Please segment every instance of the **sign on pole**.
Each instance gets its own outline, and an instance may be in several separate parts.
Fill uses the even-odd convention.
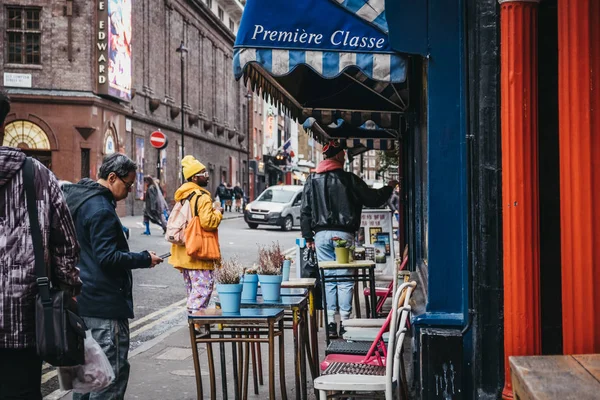
[[[165,134],[159,131],[154,131],[150,136],[150,144],[155,148],[160,150],[166,147],[168,143],[168,140]]]

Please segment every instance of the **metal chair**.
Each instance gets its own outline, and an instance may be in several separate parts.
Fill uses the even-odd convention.
[[[402,306],[393,308],[392,313],[389,343],[385,366],[378,366],[355,363],[332,363],[326,370],[323,375],[314,380],[314,388],[320,392],[320,400],[328,400],[327,391],[344,392],[344,397],[351,397],[346,392],[370,393],[375,392],[384,392],[384,400],[394,400],[394,387],[401,386],[403,395],[406,396],[407,392],[404,370],[401,356],[406,328],[406,324],[411,308],[409,303],[410,295],[416,286],[416,281],[401,284],[395,297],[406,288],[407,294]],[[395,300],[394,304],[398,304]]]
[[[385,356],[387,351],[386,346],[389,337],[387,333],[390,325],[392,313],[389,313],[387,318],[381,324],[374,339],[359,341],[348,341],[340,340],[332,342],[328,347],[326,351],[326,357],[321,363],[321,370],[325,371],[330,364],[335,362],[350,363],[357,363],[375,365],[385,365],[385,360],[381,360],[380,355]],[[373,334],[374,328],[355,328],[343,336],[347,338],[360,337],[370,338]],[[401,287],[394,297],[394,303],[396,307],[400,307],[406,301],[410,301],[410,296],[405,289]],[[367,318],[363,321],[370,321]],[[361,333],[365,331],[367,334]]]

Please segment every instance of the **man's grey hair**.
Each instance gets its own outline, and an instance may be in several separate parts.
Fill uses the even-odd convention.
[[[107,179],[110,173],[115,173],[119,178],[123,178],[127,176],[130,172],[137,170],[137,164],[125,155],[118,153],[114,153],[104,158],[104,159],[99,171],[99,179]]]

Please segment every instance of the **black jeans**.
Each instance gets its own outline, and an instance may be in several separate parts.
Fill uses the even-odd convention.
[[[38,356],[35,348],[21,349],[12,349],[0,348],[0,400],[41,400],[41,375],[42,361]]]

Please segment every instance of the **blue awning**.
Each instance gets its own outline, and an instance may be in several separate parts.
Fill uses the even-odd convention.
[[[370,150],[378,150],[389,151],[394,149],[400,137],[399,131],[384,129],[372,121],[368,121],[362,125],[357,127],[350,124],[341,119],[333,123],[326,126],[319,124],[316,119],[311,117],[306,120],[303,124],[303,128],[319,142],[325,143],[333,139],[339,140],[348,150],[349,156],[355,156],[363,152]]]
[[[388,126],[385,121],[395,122],[389,115],[404,113],[408,105],[407,58],[393,50],[389,43],[384,8],[385,0],[248,0],[236,38],[233,65],[236,79],[243,78],[247,85],[281,105],[294,117],[303,122],[309,116],[317,118],[325,114],[353,113],[352,122],[361,125],[371,118],[365,114],[386,114],[381,120]]]

